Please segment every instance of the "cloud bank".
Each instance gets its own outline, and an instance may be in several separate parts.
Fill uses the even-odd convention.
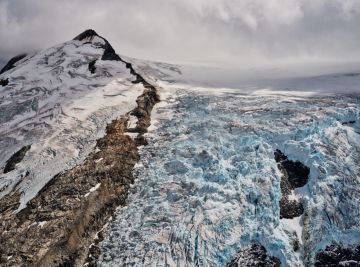
[[[109,40],[119,54],[154,60],[174,62],[227,62],[233,64],[246,64],[252,62],[264,62],[280,60],[298,60],[303,59],[326,60],[330,59],[347,60],[360,59],[360,1],[356,0],[145,0],[61,0],[0,0],[0,59],[7,59],[21,52],[39,50],[70,39],[87,28],[92,28]]]

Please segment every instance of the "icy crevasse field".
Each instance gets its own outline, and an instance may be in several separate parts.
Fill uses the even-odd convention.
[[[255,242],[264,246],[269,254],[280,259],[282,266],[313,266],[316,252],[335,242],[347,245],[360,243],[359,201],[360,169],[358,163],[360,156],[360,97],[355,95],[332,95],[304,93],[273,93],[266,91],[250,94],[237,90],[215,90],[180,89],[176,85],[162,84],[164,88],[160,93],[163,100],[152,113],[153,126],[148,136],[149,145],[142,148],[140,162],[135,170],[136,180],[129,197],[127,206],[119,209],[108,229],[107,235],[101,246],[100,266],[227,266],[241,249]],[[279,149],[292,160],[298,160],[310,168],[309,181],[305,186],[294,190],[290,198],[299,200],[304,204],[305,214],[293,219],[280,219],[279,202],[281,195],[280,185],[281,175],[274,158],[275,149]],[[300,244],[298,250],[294,249],[296,241]]]
[[[345,73],[338,73],[336,69],[328,70],[306,78],[289,70],[287,74],[280,69],[269,72],[229,70],[219,80],[218,73],[222,69],[209,70],[143,61],[126,58],[148,81],[158,85],[162,101],[153,112],[151,129],[147,136],[149,145],[141,148],[141,159],[134,171],[136,178],[125,207],[119,208],[108,228],[101,246],[100,266],[225,266],[238,257],[239,253],[254,243],[264,246],[267,253],[280,259],[282,266],[313,266],[316,252],[335,242],[347,246],[360,243],[359,203],[360,189],[360,130],[359,63],[348,66]],[[102,60],[104,39],[94,37],[83,41],[73,40],[29,56],[19,61],[17,66],[1,75],[1,79],[9,77],[9,83],[0,92],[0,143],[2,150],[0,157],[1,166],[21,147],[31,144],[31,148],[13,172],[0,174],[0,198],[18,189],[21,193],[19,211],[57,174],[80,164],[94,148],[96,140],[104,134],[105,126],[119,116],[129,116],[131,127],[137,122],[128,114],[136,105],[136,100],[145,88],[141,84],[132,84],[135,78],[123,62]],[[310,179],[304,187],[293,190],[288,197],[301,202],[305,210],[304,215],[290,219],[280,219],[281,175],[273,154],[278,148],[291,160],[299,161],[310,168]],[[91,61],[96,69],[95,74],[89,69]],[[99,188],[98,184],[89,191]]]

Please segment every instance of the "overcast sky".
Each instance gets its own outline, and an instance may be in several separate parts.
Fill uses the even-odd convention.
[[[229,62],[233,64],[248,64],[249,62],[285,60],[314,59],[320,60],[335,59],[360,59],[360,0],[60,0],[0,0],[0,61],[7,59],[19,53],[44,49],[55,44],[71,39],[87,28],[92,28],[109,41],[119,54],[153,60],[173,62]]]

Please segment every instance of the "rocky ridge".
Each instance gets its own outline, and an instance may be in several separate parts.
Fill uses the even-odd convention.
[[[125,203],[127,192],[133,181],[132,170],[139,157],[137,146],[146,143],[143,135],[150,124],[150,116],[152,108],[159,100],[156,92],[156,88],[146,81],[140,74],[136,73],[131,64],[122,60],[107,41],[92,30],[87,30],[74,39],[81,41],[87,39],[100,38],[105,42],[101,47],[105,50],[100,60],[109,60],[122,61],[135,77],[133,84],[143,84],[144,92],[137,98],[137,107],[129,112],[127,116],[116,119],[107,126],[105,136],[97,140],[96,150],[90,153],[82,164],[61,173],[52,178],[28,204],[19,212],[15,212],[18,207],[21,192],[15,188],[13,192],[0,200],[1,211],[0,220],[1,266],[82,266],[86,261],[88,265],[93,265],[96,260],[96,244],[99,240],[101,230],[110,218],[116,207]],[[24,155],[28,146],[13,155],[9,160],[10,167],[5,167],[4,172],[11,171]],[[128,122],[130,114],[138,118],[135,127],[128,128]],[[126,132],[138,133],[137,137],[133,140]]]

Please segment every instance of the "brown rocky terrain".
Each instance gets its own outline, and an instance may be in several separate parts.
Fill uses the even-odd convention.
[[[97,141],[97,147],[99,151],[91,153],[83,164],[56,176],[41,190],[37,197],[31,200],[26,208],[18,213],[14,213],[18,205],[19,193],[15,192],[5,197],[0,203],[2,210],[0,217],[0,242],[1,266],[82,266],[87,259],[88,251],[96,252],[96,245],[91,245],[95,242],[98,233],[104,226],[118,206],[125,204],[128,189],[133,181],[132,171],[135,164],[139,159],[137,144],[126,134],[127,128],[127,118],[119,118],[108,125],[105,136]],[[138,126],[143,132],[150,121],[149,115],[153,106],[157,100],[156,94],[151,88],[147,88],[142,96],[138,100],[139,106],[133,114],[142,114],[139,120]],[[145,140],[141,134],[138,140]],[[95,258],[90,254],[88,260]]]

